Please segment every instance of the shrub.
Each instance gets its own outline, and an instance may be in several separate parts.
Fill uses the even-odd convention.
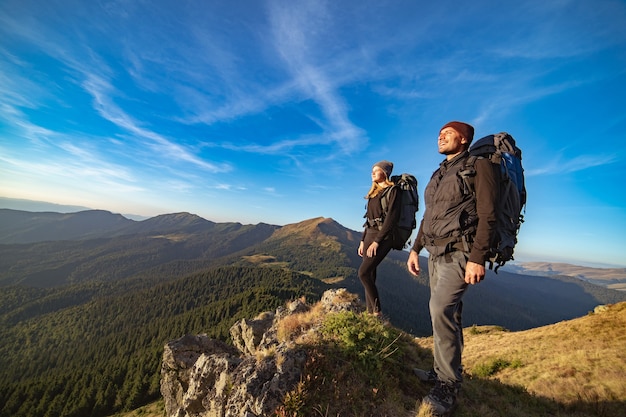
[[[362,371],[372,378],[376,379],[385,359],[395,352],[394,342],[399,338],[399,333],[391,328],[386,328],[377,318],[365,313],[357,314],[353,312],[342,312],[329,315],[322,324],[321,333],[326,339],[337,344],[347,358],[354,360],[356,364],[360,365]]]
[[[522,366],[521,361],[517,359],[512,361],[502,358],[492,358],[475,366],[472,372],[474,376],[481,377],[488,377],[493,375],[506,368],[518,368]]]

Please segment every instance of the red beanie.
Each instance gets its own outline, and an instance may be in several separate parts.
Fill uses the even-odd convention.
[[[443,126],[440,131],[447,127],[451,127],[455,130],[468,141],[468,146],[472,142],[474,134],[474,127],[466,123],[457,121],[451,121]]]

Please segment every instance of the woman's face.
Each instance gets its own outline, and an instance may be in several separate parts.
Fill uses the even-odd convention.
[[[381,183],[385,181],[386,180],[386,176],[383,170],[376,166],[372,169],[371,177],[372,175],[372,181],[377,183]]]

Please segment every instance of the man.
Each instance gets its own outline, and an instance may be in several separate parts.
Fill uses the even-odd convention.
[[[495,203],[498,195],[494,166],[488,159],[478,158],[474,164],[473,193],[458,172],[467,169],[468,150],[474,136],[474,128],[467,123],[452,121],[441,127],[438,139],[438,151],[446,157],[433,175],[424,192],[426,210],[407,262],[408,270],[414,275],[419,275],[418,253],[425,247],[429,253],[430,300],[429,304],[434,340],[434,368],[430,371],[415,369],[416,375],[423,381],[434,382],[435,385],[423,401],[431,405],[437,415],[448,415],[454,410],[462,380],[462,369],[461,358],[463,347],[462,320],[462,298],[469,285],[478,284],[485,277],[485,265],[494,235],[496,224]]]

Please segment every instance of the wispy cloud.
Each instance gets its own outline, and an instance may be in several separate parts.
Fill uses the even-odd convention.
[[[94,98],[94,105],[99,114],[108,121],[142,139],[147,140],[147,144],[154,152],[162,158],[169,158],[183,161],[191,163],[198,167],[214,173],[219,172],[228,172],[233,168],[228,164],[216,164],[208,162],[200,158],[181,145],[169,140],[157,133],[143,127],[135,120],[114,103],[112,97],[115,93],[114,87],[106,80],[94,74],[86,74],[86,79],[83,85],[84,89]]]
[[[572,173],[600,166],[612,164],[618,161],[619,157],[616,155],[582,155],[571,158],[563,158],[561,154],[554,158],[552,158],[550,164],[524,171],[526,176],[558,175]]]
[[[229,164],[207,161],[196,154],[194,150],[167,138],[163,135],[144,126],[127,111],[115,103],[115,98],[124,97],[124,93],[117,89],[112,79],[114,72],[109,65],[96,50],[90,48],[88,44],[74,43],[68,41],[63,34],[49,29],[48,25],[42,21],[39,25],[26,26],[0,12],[0,21],[13,30],[11,36],[37,45],[43,53],[47,54],[63,66],[63,70],[72,76],[75,82],[83,87],[85,91],[93,97],[93,106],[100,116],[144,143],[148,147],[161,158],[183,162],[209,172],[228,172],[234,168]],[[25,107],[40,107],[41,103],[25,101],[26,97],[51,96],[50,92],[42,89],[41,84],[29,82],[21,83],[19,89],[15,82],[3,82],[0,75],[0,92],[3,92],[5,102],[11,97],[16,106]],[[37,133],[34,124],[30,124],[29,130],[33,135]],[[17,58],[13,58],[14,66],[20,64]],[[38,94],[29,94],[29,90],[35,90]],[[6,52],[0,50],[6,56],[11,56]]]
[[[11,155],[0,156],[0,158],[5,166],[10,166],[13,173],[12,177],[17,177],[17,172],[26,177],[43,178],[53,182],[66,181],[76,184],[89,184],[93,190],[103,187],[129,193],[142,191],[143,187],[139,185],[137,180],[126,167],[109,163],[104,163],[101,158],[85,149],[81,149],[69,143],[63,143],[60,148],[66,150],[66,155],[55,151],[54,158],[39,157],[27,160]]]
[[[517,57],[537,60],[575,57],[591,54],[605,48],[622,43],[626,40],[626,28],[623,24],[626,19],[626,5],[620,1],[606,1],[598,2],[593,6],[586,2],[564,0],[547,2],[527,2],[518,4],[517,15],[511,17],[516,20],[523,19],[529,19],[542,24],[536,25],[512,25],[512,30],[507,34],[503,34],[502,41],[490,50],[505,58]]]
[[[494,120],[498,120],[508,113],[514,112],[518,109],[526,105],[580,86],[587,82],[592,82],[592,80],[573,80],[549,85],[539,86],[532,88],[530,86],[536,83],[536,79],[541,75],[536,74],[520,74],[515,84],[492,91],[487,90],[488,87],[484,86],[485,90],[490,92],[484,95],[490,99],[480,101],[477,115],[472,122],[476,125],[479,126]],[[507,84],[502,82],[497,82],[493,85],[501,86]]]
[[[313,60],[319,53],[320,45],[315,45],[315,34],[324,32],[327,25],[325,3],[317,1],[308,1],[296,7],[284,7],[277,2],[270,4],[269,9],[274,45],[278,53],[286,64],[297,83],[300,90],[304,92],[305,96],[315,101],[325,117],[323,121],[317,120],[318,124],[327,132],[331,140],[336,143],[343,152],[348,153],[352,152],[364,144],[367,139],[364,131],[353,124],[348,117],[348,106],[337,90],[337,85],[322,71],[323,65],[317,63]]]

